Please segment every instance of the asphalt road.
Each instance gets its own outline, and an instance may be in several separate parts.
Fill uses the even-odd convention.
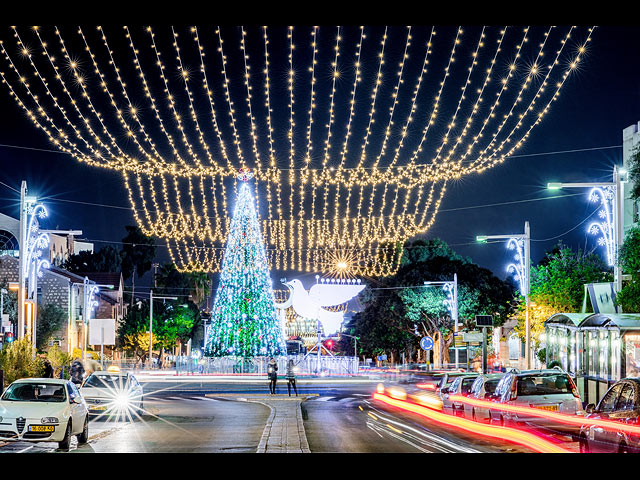
[[[230,379],[220,380],[191,378],[187,379],[141,379],[145,390],[144,404],[145,414],[128,422],[111,418],[90,421],[90,442],[80,446],[73,439],[71,453],[251,453],[256,451],[270,414],[270,408],[263,404],[244,400],[243,395],[268,394],[266,382]],[[300,378],[297,392],[307,398],[300,404],[304,429],[311,453],[458,453],[527,451],[510,445],[497,445],[429,424],[404,412],[397,411],[371,399],[377,382],[373,380],[356,381],[321,379],[309,381]],[[38,443],[16,442],[0,444],[0,453],[60,453],[55,443]],[[283,398],[287,398],[286,384],[281,381],[277,391]]]

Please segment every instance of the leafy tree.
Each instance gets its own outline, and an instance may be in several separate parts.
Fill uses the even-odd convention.
[[[631,275],[631,282],[625,284],[617,296],[617,301],[624,312],[640,312],[640,227],[635,227],[627,232],[624,242],[619,251],[619,257],[623,272],[627,274]]]
[[[630,186],[631,184],[630,198],[636,201],[640,200],[640,147],[638,147],[632,156],[629,160],[628,165],[628,179]]]
[[[443,304],[445,296],[441,288],[423,288],[423,281],[451,281],[455,272],[458,277],[458,298],[460,323],[471,322],[477,314],[492,314],[499,324],[505,321],[514,309],[514,294],[512,285],[497,278],[490,271],[472,263],[470,259],[461,257],[440,239],[409,241],[405,246],[400,268],[395,275],[382,279],[373,279],[375,283],[385,287],[380,289],[367,289],[361,295],[366,310],[354,316],[353,329],[361,338],[360,347],[374,355],[391,350],[393,354],[405,350],[412,356],[417,350],[420,337],[426,334],[440,336],[441,359],[448,361],[448,347],[452,341],[453,324],[449,312]]]
[[[54,377],[59,378],[61,371],[62,367],[67,367],[66,372],[66,376],[68,379],[68,368],[71,363],[72,357],[65,352],[60,349],[57,345],[55,345],[48,349],[46,356],[54,370]]]
[[[550,250],[540,262],[531,268],[529,317],[531,336],[534,346],[538,344],[538,335],[544,331],[543,322],[553,314],[561,312],[577,312],[581,310],[584,297],[584,285],[589,283],[608,282],[612,281],[612,272],[599,255],[592,253],[588,254],[581,250],[573,250],[560,242],[557,246]],[[525,303],[521,302],[517,314],[518,324],[515,329],[519,336],[524,339],[526,335],[525,314]]]
[[[41,357],[33,355],[33,344],[27,339],[23,338],[4,345],[0,353],[0,369],[4,370],[5,376],[5,386],[18,379],[28,377],[41,377],[44,372],[44,364]]]
[[[55,304],[47,304],[38,307],[37,327],[36,325],[37,333],[36,338],[37,348],[40,352],[46,348],[51,337],[64,326],[67,317],[65,312],[62,308]]]
[[[202,328],[199,309],[193,302],[178,302],[154,302],[153,327],[153,349],[161,349],[161,356],[165,355],[163,351],[173,349],[178,343],[186,344],[197,328]],[[149,322],[150,310],[147,302],[139,302],[130,307],[118,330],[118,337],[117,342],[119,347],[135,355],[139,360],[143,361],[148,358],[149,348]]]
[[[559,312],[575,312],[581,309],[584,292],[584,284],[591,283],[612,281],[612,275],[609,268],[599,255],[592,253],[588,254],[579,249],[575,251],[561,244],[559,249],[554,249],[546,255],[545,261],[531,268],[530,300],[536,303],[547,305]]]
[[[124,278],[134,277],[135,274],[140,278],[151,269],[153,260],[155,257],[157,248],[152,237],[146,236],[138,226],[126,226],[127,235],[122,239],[123,245],[121,252],[122,262],[122,273]]]
[[[107,245],[96,252],[82,251],[77,254],[72,255],[63,263],[62,267],[67,270],[74,273],[93,272],[120,272],[122,267],[122,261],[120,251],[111,245]]]
[[[117,347],[134,354],[139,360],[143,360],[148,356],[149,346],[149,336],[148,332],[149,326],[149,308],[147,303],[143,302],[139,302],[131,306],[124,317],[118,328],[117,335]]]

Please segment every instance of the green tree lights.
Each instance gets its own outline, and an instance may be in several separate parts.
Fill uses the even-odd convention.
[[[212,322],[205,342],[205,355],[217,357],[226,356],[250,357],[259,356],[276,356],[286,353],[283,331],[276,313],[275,300],[264,247],[251,192],[247,181],[250,177],[245,171],[240,178],[237,201],[232,219],[220,276],[220,283],[216,294],[212,311]]]

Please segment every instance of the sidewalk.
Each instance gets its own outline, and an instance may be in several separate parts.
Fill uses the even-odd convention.
[[[264,430],[256,453],[310,453],[301,413],[301,403],[310,397],[316,397],[318,394],[293,396],[286,394],[260,394],[252,395],[230,394],[206,394],[207,397],[233,397],[237,400],[260,403],[269,407],[271,412]]]

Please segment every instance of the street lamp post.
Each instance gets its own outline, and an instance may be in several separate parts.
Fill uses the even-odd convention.
[[[520,292],[525,298],[525,364],[527,369],[531,369],[531,338],[529,313],[530,307],[529,297],[530,293],[530,271],[531,267],[530,260],[530,229],[529,222],[526,220],[523,234],[504,235],[487,235],[477,236],[477,241],[484,243],[488,240],[501,239],[506,239],[508,248],[517,250],[516,259],[518,263],[508,265],[507,269],[516,273],[520,284]]]
[[[614,268],[614,281],[616,293],[622,289],[622,272],[618,256],[618,250],[623,241],[624,226],[623,217],[623,205],[624,197],[622,187],[622,173],[616,165],[614,169],[612,182],[589,182],[571,183],[551,182],[546,186],[553,191],[564,188],[590,188],[590,199],[595,200],[599,199],[603,205],[603,209],[600,214],[602,222],[590,224],[589,231],[596,234],[599,230],[603,235],[601,244],[607,246],[607,254],[608,264]]]
[[[455,363],[457,369],[459,362],[459,354],[458,350],[455,346],[455,338],[458,333],[459,326],[458,305],[458,289],[457,274],[454,273],[454,281],[425,281],[423,285],[442,285],[447,295],[447,299],[444,300],[444,304],[448,307],[452,319],[454,323],[454,338],[453,342],[455,354]]]
[[[27,187],[24,180],[21,185],[20,200],[20,222],[19,261],[18,274],[19,278],[18,295],[18,325],[17,338],[22,339],[25,335],[25,306],[29,302],[29,320],[31,320],[31,341],[34,347],[34,356],[36,341],[37,295],[37,283],[38,277],[42,276],[42,268],[49,268],[50,264],[48,260],[41,258],[43,249],[49,246],[49,234],[39,228],[38,218],[43,218],[47,216],[46,208],[38,202],[36,197],[27,195]],[[28,281],[28,290],[26,286]]]

